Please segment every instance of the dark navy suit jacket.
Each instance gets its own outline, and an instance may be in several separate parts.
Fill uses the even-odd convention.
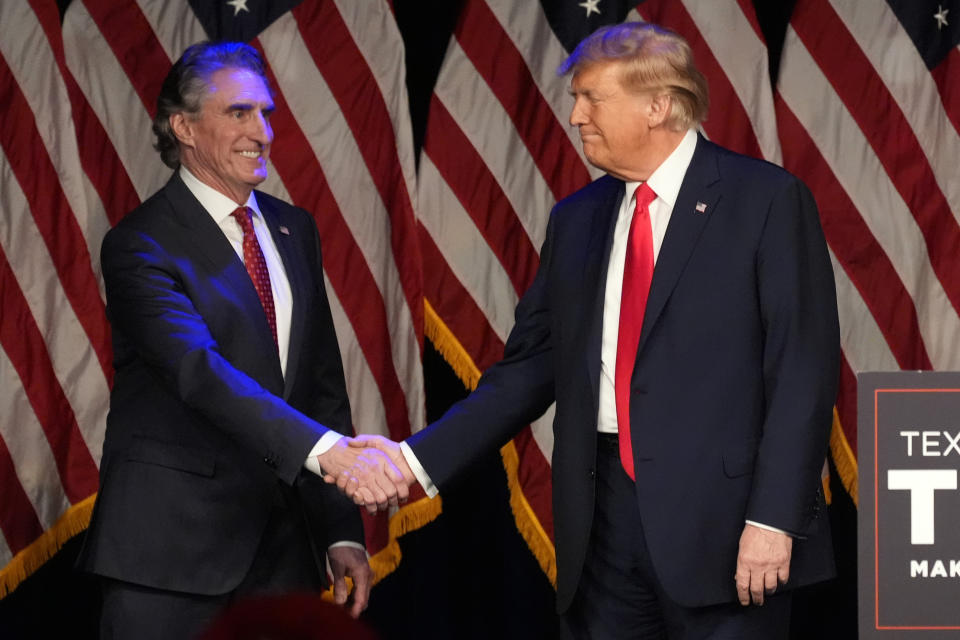
[[[265,315],[245,267],[215,222],[175,174],[166,185],[107,233],[102,248],[102,263],[113,339],[115,374],[100,471],[100,488],[79,566],[105,576],[152,587],[199,594],[222,594],[236,587],[249,569],[272,509],[288,509],[291,517],[306,519],[315,553],[304,562],[321,561],[328,543],[339,540],[364,541],[357,507],[302,467],[310,450],[327,427],[350,434],[351,420],[340,355],[322,277],[320,243],[310,214],[258,191],[257,201],[281,256],[292,291],[293,304],[286,378]]]
[[[832,268],[812,195],[800,181],[774,165],[735,154],[700,138],[678,195],[655,268],[631,384],[631,432],[635,456],[636,495],[653,564],[668,595],[683,605],[698,606],[734,600],[737,547],[746,518],[799,535],[794,544],[790,585],[805,584],[832,576],[833,560],[820,480],[831,425],[839,362],[839,334]],[[478,454],[497,449],[556,400],[552,465],[554,531],[558,568],[557,605],[561,613],[569,606],[580,577],[591,528],[595,493],[596,435],[604,290],[614,222],[624,190],[623,182],[606,175],[560,202],[552,211],[536,279],[520,301],[503,360],[486,372],[475,391],[437,422],[409,439],[414,452],[440,490]]]

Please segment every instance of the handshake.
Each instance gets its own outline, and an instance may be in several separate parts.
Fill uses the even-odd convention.
[[[404,504],[409,497],[409,487],[417,481],[401,450],[400,444],[382,436],[362,435],[354,438],[343,437],[327,451],[317,457],[325,482],[336,485],[342,493],[371,514]]]

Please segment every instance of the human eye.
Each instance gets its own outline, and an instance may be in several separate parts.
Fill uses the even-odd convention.
[[[251,106],[241,103],[237,103],[229,106],[226,110],[227,115],[232,119],[241,120],[247,117],[249,111],[251,110]]]

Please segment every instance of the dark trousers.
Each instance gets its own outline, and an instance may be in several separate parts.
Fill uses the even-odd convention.
[[[100,634],[102,640],[194,639],[228,605],[240,598],[248,596],[278,594],[293,591],[320,591],[323,585],[304,520],[299,509],[285,499],[275,507],[251,567],[241,583],[234,591],[222,595],[208,596],[155,589],[108,578],[102,581],[103,595]],[[223,544],[230,544],[230,532],[224,531]]]
[[[649,639],[690,640],[699,639],[722,640],[775,640],[788,638],[791,596],[788,592],[767,597],[763,606],[744,607],[735,602],[706,607],[690,608],[679,605],[666,594],[655,572],[646,543],[633,482],[625,473],[620,462],[616,435],[598,436],[597,495],[592,533],[582,576],[572,605],[562,618],[563,637],[573,640],[645,640]]]

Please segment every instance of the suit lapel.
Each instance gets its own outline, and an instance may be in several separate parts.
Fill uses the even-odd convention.
[[[212,273],[224,274],[237,291],[243,290],[244,278],[250,280],[243,264],[221,230],[210,215],[193,195],[175,172],[164,189],[164,193],[171,204],[174,217],[189,231],[185,235],[186,241],[196,249],[195,253],[206,265]],[[251,284],[250,289],[255,299],[256,293]]]
[[[303,258],[297,248],[298,246],[290,234],[289,226],[282,226],[282,213],[270,204],[267,198],[259,198],[257,202],[282,260],[291,291],[292,301],[290,332],[288,347],[286,374],[284,381],[284,399],[288,398],[293,387],[296,376],[306,322],[304,302],[308,293],[304,279],[305,270],[302,264]]]
[[[683,181],[672,213],[655,267],[645,313],[638,351],[642,350],[665,305],[676,285],[709,219],[715,212],[720,200],[720,186],[716,152],[701,136],[698,140],[696,149]]]
[[[588,212],[592,219],[586,257],[583,286],[593,288],[593,302],[588,307],[590,314],[587,325],[587,343],[585,351],[587,361],[588,379],[596,383],[591,385],[595,406],[599,406],[598,389],[600,374],[603,317],[606,279],[615,226],[624,192],[624,182],[606,175],[597,184],[602,190],[595,204],[595,208]]]
[[[206,267],[207,277],[214,277],[223,282],[238,298],[249,318],[256,319],[253,324],[260,345],[273,345],[273,337],[256,290],[243,263],[219,227],[210,215],[193,195],[175,172],[163,191],[171,204],[174,216],[185,229],[184,242],[193,246],[193,255],[198,256],[198,271]],[[281,375],[278,356],[275,361],[277,376]]]

